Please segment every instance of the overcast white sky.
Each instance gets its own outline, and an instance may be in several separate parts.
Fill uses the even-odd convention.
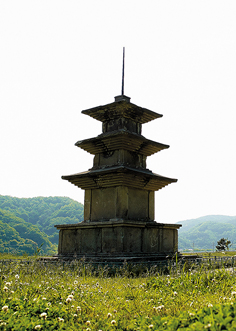
[[[77,1],[44,0],[0,1],[0,170],[0,194],[21,197],[50,196],[67,196],[83,203],[84,191],[61,179],[61,175],[67,175],[88,170],[92,165],[93,156],[73,145],[76,141],[96,136],[101,133],[102,123],[80,113],[84,109],[113,102],[115,96],[120,94],[121,86],[122,47],[126,46],[125,85],[125,94],[131,97],[131,102],[162,114],[162,118],[143,125],[143,135],[148,138],[169,145],[169,149],[158,153],[148,158],[148,168],[161,175],[178,179],[177,183],[170,185],[156,193],[156,221],[170,223],[212,214],[236,215],[236,146],[236,1],[199,0],[173,1],[126,1]]]

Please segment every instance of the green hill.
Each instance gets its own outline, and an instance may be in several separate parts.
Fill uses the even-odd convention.
[[[49,254],[53,254],[55,251],[55,246],[50,241],[47,235],[39,230],[37,226],[31,224],[26,222],[22,219],[7,211],[0,209],[0,252],[3,253],[21,254],[26,253],[30,255],[34,254],[38,247],[42,245],[42,251]]]
[[[56,253],[58,241],[58,230],[53,226],[56,224],[73,224],[83,221],[83,204],[66,197],[49,197],[19,198],[0,195],[0,252],[8,252],[33,254],[38,247],[42,244],[42,252],[45,254],[51,254]],[[186,220],[179,222],[182,226],[179,230],[179,250],[192,249],[194,244],[194,249],[212,249],[222,237],[227,238],[232,242],[236,242],[236,216],[210,215],[194,219]]]
[[[227,238],[234,244],[236,237],[236,216],[214,215],[210,215],[194,219],[186,220],[178,223],[183,225],[178,231],[179,235],[179,250],[190,249],[194,248],[195,249],[212,249],[216,247],[217,241],[223,238]]]
[[[80,203],[66,197],[47,197],[25,198],[19,198],[0,195],[0,248],[0,252],[15,252],[21,254],[25,252],[29,254],[34,253],[35,249],[43,243],[42,250],[44,254],[49,254],[56,253],[58,241],[58,230],[53,226],[56,224],[71,224],[81,222],[83,219],[83,205]]]

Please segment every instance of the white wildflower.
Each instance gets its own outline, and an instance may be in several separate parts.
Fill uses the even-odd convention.
[[[40,314],[40,317],[45,319],[45,321],[47,317],[47,313],[45,312],[44,312]]]
[[[205,328],[206,329],[210,328],[211,326],[210,322],[209,324],[206,325]]]
[[[115,325],[116,323],[115,319],[114,321],[113,319],[111,322],[112,325]]]
[[[41,329],[41,325],[36,325],[34,329],[37,330]]]
[[[8,306],[6,305],[2,307],[2,310],[6,312],[8,311]]]
[[[66,303],[70,303],[72,300],[69,296],[68,298],[67,296]]]
[[[159,305],[161,306],[153,307],[153,309],[154,311],[159,312],[163,309],[164,309],[164,305]]]

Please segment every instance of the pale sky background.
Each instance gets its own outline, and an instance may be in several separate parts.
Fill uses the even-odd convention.
[[[162,114],[162,118],[143,125],[143,135],[148,138],[166,144],[171,147],[148,158],[148,168],[161,175],[178,179],[177,183],[169,185],[156,193],[156,221],[170,223],[212,214],[236,215],[236,158],[235,154],[236,132],[236,1],[198,0],[109,1],[15,0],[1,0],[0,5],[0,134],[0,194],[21,197],[50,196],[67,196],[83,203],[84,191],[61,179],[61,175],[68,175],[84,171],[92,167],[93,156],[73,145],[76,141],[96,136],[101,133],[102,123],[81,114],[82,110],[112,102],[121,91],[122,47],[126,46],[125,83],[125,94],[130,97],[132,103]]]

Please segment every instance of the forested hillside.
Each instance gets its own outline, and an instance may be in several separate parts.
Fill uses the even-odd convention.
[[[58,230],[53,226],[56,224],[71,224],[83,221],[83,204],[66,197],[46,197],[24,198],[18,198],[0,195],[0,253],[5,252],[23,254],[23,253],[32,254],[42,245],[42,254],[53,254],[57,252],[58,238]],[[183,225],[179,230],[179,250],[192,249],[212,249],[222,237],[229,239],[231,242],[236,244],[236,216],[229,216],[212,215],[178,222]]]
[[[214,215],[210,215],[194,219],[186,220],[178,223],[182,224],[182,226],[179,230],[179,250],[184,249],[202,249],[212,249],[216,247],[217,241],[222,238],[226,238],[230,240],[233,244],[236,243],[236,216]]]
[[[45,233],[41,232],[37,226],[26,222],[22,219],[7,211],[0,209],[0,252],[16,254],[22,254],[26,253],[30,255],[34,254],[38,250],[36,249],[42,245],[42,250],[50,254],[54,253],[55,249],[54,245],[50,241],[48,237]]]
[[[56,253],[56,250],[58,242],[58,232],[54,225],[57,224],[69,224],[81,222],[83,219],[83,204],[66,197],[47,197],[25,198],[18,198],[0,195],[0,252],[13,252],[21,254],[25,252],[28,254],[33,254],[38,247],[42,244],[42,251],[46,254]]]

